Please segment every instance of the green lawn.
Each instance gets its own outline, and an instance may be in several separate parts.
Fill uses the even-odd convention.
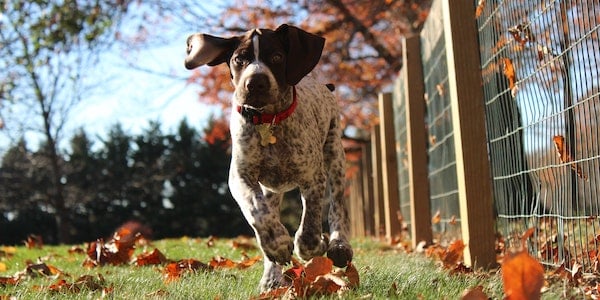
[[[28,276],[15,286],[8,284],[0,285],[0,299],[8,299],[12,297],[19,299],[98,299],[104,297],[108,299],[247,299],[258,296],[257,286],[263,267],[261,261],[245,269],[218,269],[187,274],[176,280],[165,282],[164,265],[142,266],[127,265],[86,268],[82,267],[86,254],[69,254],[68,250],[71,246],[45,246],[41,249],[28,249],[24,247],[8,248],[4,247],[0,257],[0,277],[10,277],[26,268],[26,261],[35,261],[39,258],[48,265],[56,267],[65,273],[58,278],[50,276]],[[502,284],[499,272],[487,272],[480,271],[467,274],[452,275],[440,267],[438,263],[422,254],[404,254],[373,240],[354,240],[355,257],[354,264],[358,270],[360,278],[360,287],[342,294],[344,299],[384,299],[388,298],[409,299],[459,299],[465,290],[481,285],[485,293],[492,299],[503,299]],[[210,248],[206,239],[181,238],[155,241],[146,247],[147,252],[157,248],[170,260],[176,260],[192,258],[208,264],[214,256],[219,256],[240,262],[244,257],[243,250],[232,248],[232,240],[218,238]],[[68,283],[72,283],[83,275],[91,275],[101,288],[94,290],[88,286],[78,291],[51,291],[48,287],[63,278]],[[252,257],[259,254],[258,249],[245,250],[247,256]],[[548,299],[560,297],[547,292],[543,297]],[[143,247],[137,247],[134,256],[143,252]],[[338,299],[338,294],[323,298]]]

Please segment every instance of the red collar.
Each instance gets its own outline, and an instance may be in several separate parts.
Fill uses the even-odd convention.
[[[296,89],[293,85],[293,101],[291,105],[285,110],[281,112],[274,114],[263,114],[253,109],[237,105],[237,110],[248,122],[252,122],[254,125],[267,124],[276,125],[287,118],[293,113],[297,106],[297,98]]]

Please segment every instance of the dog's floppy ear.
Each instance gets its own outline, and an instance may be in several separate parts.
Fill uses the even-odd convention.
[[[234,50],[239,43],[239,37],[225,38],[217,37],[206,34],[199,34],[194,34],[188,37],[187,42],[187,56],[185,60],[185,67],[188,69],[193,69],[202,65],[214,66],[228,61]]]
[[[321,56],[325,41],[322,37],[309,33],[299,28],[285,24],[282,24],[275,31],[280,37],[287,51],[286,80],[289,85],[295,85],[306,75],[311,72],[318,62]]]

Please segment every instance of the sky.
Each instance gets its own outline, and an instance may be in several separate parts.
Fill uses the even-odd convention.
[[[61,150],[67,150],[70,136],[82,128],[94,142],[101,141],[115,124],[120,123],[125,132],[132,134],[142,133],[151,121],[159,121],[164,133],[175,132],[180,122],[186,118],[189,125],[200,130],[206,125],[210,115],[220,115],[221,113],[217,107],[210,107],[199,100],[197,93],[201,87],[194,85],[187,85],[185,80],[192,72],[184,68],[186,37],[194,32],[182,27],[180,22],[160,22],[160,28],[151,28],[151,34],[162,35],[158,38],[151,36],[147,46],[138,48],[123,48],[123,44],[117,44],[100,56],[98,61],[85,76],[87,81],[99,87],[89,91],[79,104],[72,110],[64,131],[66,138],[62,139],[60,146]],[[25,136],[29,148],[35,150],[44,138],[39,134],[29,132]],[[0,155],[6,151],[14,141],[0,131]],[[168,74],[173,76],[165,76],[160,74]]]
[[[173,132],[182,120],[186,119],[191,126],[198,128],[203,128],[210,114],[220,114],[214,107],[210,107],[199,100],[197,93],[200,87],[186,84],[182,78],[192,73],[184,68],[183,63],[185,56],[185,37],[173,39],[173,43],[159,47],[141,50],[132,54],[139,65],[146,69],[152,70],[152,73],[136,69],[130,65],[129,58],[124,58],[120,55],[110,54],[95,71],[104,74],[110,74],[105,88],[80,104],[73,113],[69,129],[83,128],[88,134],[104,136],[115,123],[120,123],[125,131],[133,134],[140,133],[147,128],[150,121],[159,121],[162,125],[165,132]],[[171,78],[158,74],[174,74],[176,78]]]

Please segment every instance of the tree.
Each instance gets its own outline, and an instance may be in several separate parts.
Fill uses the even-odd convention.
[[[167,164],[167,169],[174,171],[168,179],[173,188],[173,192],[168,198],[172,206],[167,212],[165,224],[168,224],[169,230],[192,236],[204,236],[209,235],[230,236],[245,233],[251,233],[249,225],[245,222],[239,209],[228,190],[227,181],[230,158],[228,129],[225,135],[219,134],[223,128],[221,120],[211,119],[205,131],[204,141],[197,131],[190,127],[185,121],[180,124],[178,131],[170,143],[172,147]]]
[[[402,66],[401,40],[404,36],[418,33],[427,17],[431,1],[374,0],[299,0],[283,2],[275,1],[245,1],[237,0],[225,6],[220,18],[216,20],[201,20],[215,28],[223,28],[218,32],[212,34],[237,35],[253,27],[275,28],[282,23],[294,23],[306,30],[323,36],[328,39],[318,68],[322,78],[336,85],[336,92],[342,103],[345,125],[368,130],[372,124],[378,122],[376,106],[377,94],[389,86]],[[230,78],[227,69],[223,66],[218,68],[200,68],[195,70],[189,81],[202,87],[199,94],[201,100],[208,103],[223,103],[224,108],[230,108],[229,97],[224,91],[231,93]]]
[[[27,1],[14,0],[1,2],[0,11],[0,67],[2,74],[0,84],[0,118],[5,127],[11,130],[34,131],[40,134],[44,142],[49,168],[48,178],[52,184],[44,203],[53,208],[58,230],[58,240],[66,242],[68,237],[69,223],[63,184],[64,173],[62,169],[59,145],[62,135],[62,131],[68,119],[69,112],[80,99],[84,90],[81,84],[87,67],[94,61],[99,49],[111,39],[111,31],[126,9],[129,1]]]

